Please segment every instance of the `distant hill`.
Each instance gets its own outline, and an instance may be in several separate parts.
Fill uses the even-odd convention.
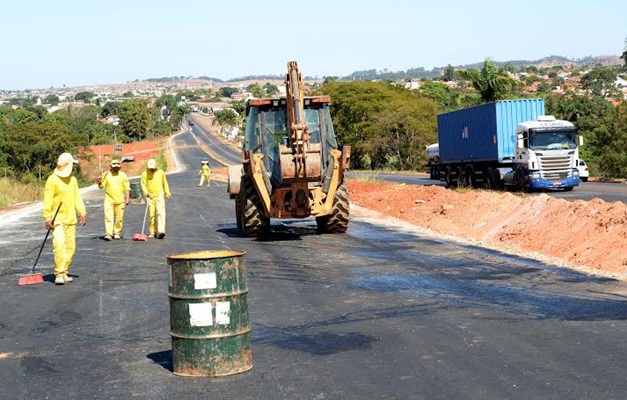
[[[518,68],[529,66],[546,67],[550,67],[559,65],[579,67],[586,66],[593,66],[599,64],[605,66],[622,65],[623,63],[619,56],[611,55],[590,56],[577,59],[571,59],[561,56],[553,55],[537,60],[493,61],[496,66],[512,65]],[[381,71],[374,69],[356,71],[339,79],[343,81],[364,80],[390,80],[397,81],[407,79],[421,79],[425,78],[430,79],[437,77],[443,72],[446,66],[426,70],[422,67],[411,68],[405,71],[391,71],[385,70]],[[284,75],[268,75],[253,75],[234,78],[224,80],[203,76],[194,78],[192,77],[172,77],[154,78],[146,79],[146,81],[161,83],[175,82],[193,79],[227,83],[248,81],[279,80],[284,80]],[[478,69],[483,67],[483,61],[471,64],[453,66],[456,69]],[[306,75],[305,80],[313,80],[317,78]]]
[[[608,66],[620,65],[624,63],[620,58],[620,56],[612,55],[586,56],[588,57],[576,59],[570,59],[566,57],[553,55],[534,61],[524,60],[515,60],[503,62],[498,61],[494,61],[495,65],[502,66],[508,64],[518,67],[535,66],[539,67],[568,66],[578,67],[599,65]],[[454,67],[457,69],[463,69],[482,68],[483,64],[483,61],[477,63],[458,66]]]
[[[182,77],[171,77],[153,78],[149,78],[144,80],[147,82],[162,83],[166,83],[179,82],[189,80],[203,80],[221,82],[223,81],[221,79],[204,76],[196,77],[186,77],[180,76]],[[139,80],[135,80],[135,82],[139,82]]]
[[[574,66],[576,67],[600,65],[607,66],[622,65],[623,63],[619,56],[611,55],[590,56],[578,59],[570,59],[566,57],[552,55],[535,61],[527,60],[499,61],[493,61],[496,66],[503,66],[508,64],[518,68],[530,66],[543,67],[550,67],[559,65],[564,66]],[[439,76],[446,67],[437,67],[430,70],[426,70],[421,67],[409,69],[406,71],[378,71],[374,69],[368,70],[356,71],[349,75],[339,78],[343,81],[362,80],[382,80],[389,79],[394,80],[432,78]],[[483,67],[483,61],[471,64],[453,66],[456,69],[479,69]]]

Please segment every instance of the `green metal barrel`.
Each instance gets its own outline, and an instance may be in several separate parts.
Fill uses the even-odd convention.
[[[133,199],[141,199],[142,197],[141,185],[140,182],[131,182],[130,185],[130,198]]]
[[[250,344],[250,328],[247,304],[247,290],[245,252],[224,250],[222,251],[203,251],[172,255],[167,257],[170,274],[169,279],[169,292],[173,371],[175,375],[192,376],[225,376],[250,370],[252,366],[252,354]]]

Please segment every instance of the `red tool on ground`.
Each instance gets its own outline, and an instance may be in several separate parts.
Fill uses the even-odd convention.
[[[34,273],[35,269],[39,259],[50,232],[53,229],[48,229],[39,251],[38,255],[32,268],[31,273],[26,275],[19,278],[18,283],[19,286],[26,285],[35,284],[44,282],[42,273]],[[57,209],[52,220],[52,224],[54,227],[54,222],[59,211],[63,203],[61,202],[57,208]]]
[[[148,211],[148,202],[146,202],[146,206],[145,213],[142,225],[142,232],[141,234],[137,233],[132,236],[132,240],[137,241],[146,241],[148,240],[148,236],[144,234],[146,219]]]

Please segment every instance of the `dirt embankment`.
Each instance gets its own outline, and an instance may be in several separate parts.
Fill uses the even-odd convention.
[[[156,139],[119,145],[122,150],[116,151],[114,145],[108,145],[92,146],[85,151],[80,158],[80,163],[82,174],[92,180],[94,180],[104,172],[109,170],[110,161],[115,158],[119,159],[128,158],[133,159],[123,163],[121,169],[129,176],[136,176],[140,175],[146,167],[147,161],[151,158],[157,158],[162,150],[168,166],[168,171],[176,170],[177,166],[174,160],[170,147],[169,136]]]
[[[383,182],[361,182],[349,180],[351,203],[380,212],[384,216],[391,216],[438,233],[453,236],[507,252],[535,258],[555,264],[627,280],[627,205],[621,202],[608,203],[600,199],[568,201],[543,194],[538,196],[478,190],[451,190],[436,186],[409,185]]]

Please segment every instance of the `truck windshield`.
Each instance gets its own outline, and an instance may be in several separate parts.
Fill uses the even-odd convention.
[[[547,131],[541,131],[535,130],[530,132],[529,143],[529,148],[532,150],[544,150],[567,149],[574,149],[577,147],[576,138],[576,131],[572,130],[565,130],[559,131],[555,130]]]

